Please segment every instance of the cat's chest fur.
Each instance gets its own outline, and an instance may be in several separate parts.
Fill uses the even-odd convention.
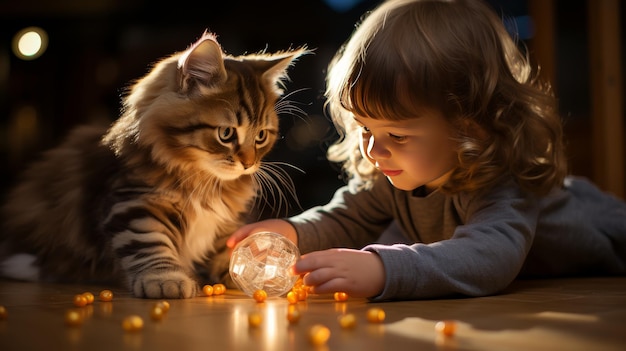
[[[228,202],[218,197],[212,201],[208,201],[210,206],[202,205],[200,200],[193,200],[188,206],[191,206],[193,215],[188,216],[185,234],[185,249],[183,253],[185,261],[189,264],[200,261],[206,257],[207,251],[211,252],[216,250],[214,245],[217,238],[230,235],[237,228],[233,224],[241,222],[240,215],[243,211],[250,197],[240,198],[238,203],[234,203],[238,208],[228,208]]]
[[[243,216],[250,211],[250,205],[256,195],[256,188],[250,179],[240,179],[236,182],[230,183],[214,183],[209,179],[205,184],[197,183],[186,191],[157,186],[156,188],[144,187],[134,188],[139,191],[148,190],[136,198],[128,198],[112,207],[110,218],[123,217],[135,207],[140,206],[153,209],[152,213],[161,213],[161,215],[137,218],[133,222],[130,227],[137,232],[151,233],[171,232],[175,237],[179,237],[177,253],[181,262],[185,266],[189,268],[195,263],[203,262],[217,252],[223,250],[223,247],[217,247],[221,239],[227,237],[242,224]],[[127,239],[123,236],[115,235],[121,239],[112,246],[128,245]],[[124,192],[127,188],[118,188],[117,192]]]

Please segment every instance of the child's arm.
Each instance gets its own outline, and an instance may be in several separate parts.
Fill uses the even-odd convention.
[[[541,203],[537,199],[522,192],[513,184],[508,183],[482,196],[469,196],[456,199],[458,213],[462,222],[457,225],[451,238],[427,244],[417,242],[410,245],[398,244],[390,246],[373,244],[362,249],[377,253],[384,265],[386,274],[386,284],[382,293],[371,298],[374,300],[439,298],[459,294],[469,296],[484,296],[500,292],[515,279],[523,265],[534,238],[541,209]]]
[[[356,190],[358,182],[353,180],[347,185],[337,190],[328,204],[311,208],[300,214],[287,219],[296,229],[298,237],[298,246],[302,253],[306,253],[334,248],[346,248],[359,249],[377,240],[394,218],[395,206],[393,199],[393,186],[384,178],[380,178],[370,190]]]

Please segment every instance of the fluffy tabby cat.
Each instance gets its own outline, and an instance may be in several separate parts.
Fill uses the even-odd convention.
[[[242,222],[273,168],[261,161],[274,145],[279,128],[278,113],[290,108],[286,101],[279,99],[288,67],[307,50],[302,48],[272,54],[264,53],[236,57],[225,55],[213,34],[205,34],[186,50],[157,62],[147,75],[133,85],[123,101],[123,114],[108,128],[81,127],[72,132],[60,146],[45,153],[42,159],[28,169],[22,181],[12,190],[2,211],[4,221],[0,239],[0,274],[17,279],[74,282],[124,281],[135,296],[150,298],[191,298],[199,291],[199,274],[205,274],[212,283],[227,278],[228,260],[225,240]]]

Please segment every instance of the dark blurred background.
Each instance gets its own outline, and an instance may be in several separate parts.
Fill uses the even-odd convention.
[[[325,150],[334,137],[331,125],[322,110],[325,69],[333,54],[350,35],[361,15],[380,2],[373,0],[248,1],[244,0],[211,1],[83,0],[0,0],[0,160],[3,169],[0,181],[0,195],[4,195],[20,170],[43,150],[57,144],[69,129],[79,124],[95,121],[113,121],[119,113],[121,95],[130,82],[144,75],[152,63],[163,57],[184,49],[207,29],[217,34],[219,41],[227,53],[237,55],[265,50],[271,52],[304,45],[315,50],[315,54],[303,57],[290,71],[291,82],[287,83],[287,92],[295,92],[289,98],[307,113],[306,117],[282,115],[281,131],[284,136],[268,159],[287,162],[302,170],[289,172],[296,185],[298,197],[303,208],[326,202],[337,187],[343,184],[337,168],[326,161]],[[591,112],[587,0],[545,0],[553,5],[554,71],[551,78],[560,98],[560,108],[566,122],[573,172],[592,178],[590,119]],[[491,4],[504,16],[511,31],[519,36],[522,44],[528,44],[533,58],[533,39],[544,34],[537,30],[527,0],[489,0]],[[45,30],[48,40],[46,50],[37,58],[19,58],[13,51],[13,39],[19,31],[32,26]],[[292,200],[290,213],[300,211]],[[625,29],[622,23],[620,31],[623,39]]]

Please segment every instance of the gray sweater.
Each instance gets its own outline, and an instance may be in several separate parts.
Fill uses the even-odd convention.
[[[355,191],[354,181],[338,190],[327,205],[312,208],[299,215],[288,219],[297,229],[300,251],[304,253],[336,247],[360,248],[377,253],[384,264],[386,280],[383,292],[371,300],[425,299],[459,294],[471,296],[482,296],[500,292],[518,276],[547,277],[578,275],[593,275],[626,274],[626,202],[603,192],[585,179],[569,177],[564,186],[545,197],[539,198],[526,194],[511,182],[480,196],[473,196],[465,194],[447,195],[437,192],[421,197],[422,187],[412,191],[403,191],[395,188],[382,176],[369,191]],[[373,244],[394,219],[410,243],[389,245]]]

